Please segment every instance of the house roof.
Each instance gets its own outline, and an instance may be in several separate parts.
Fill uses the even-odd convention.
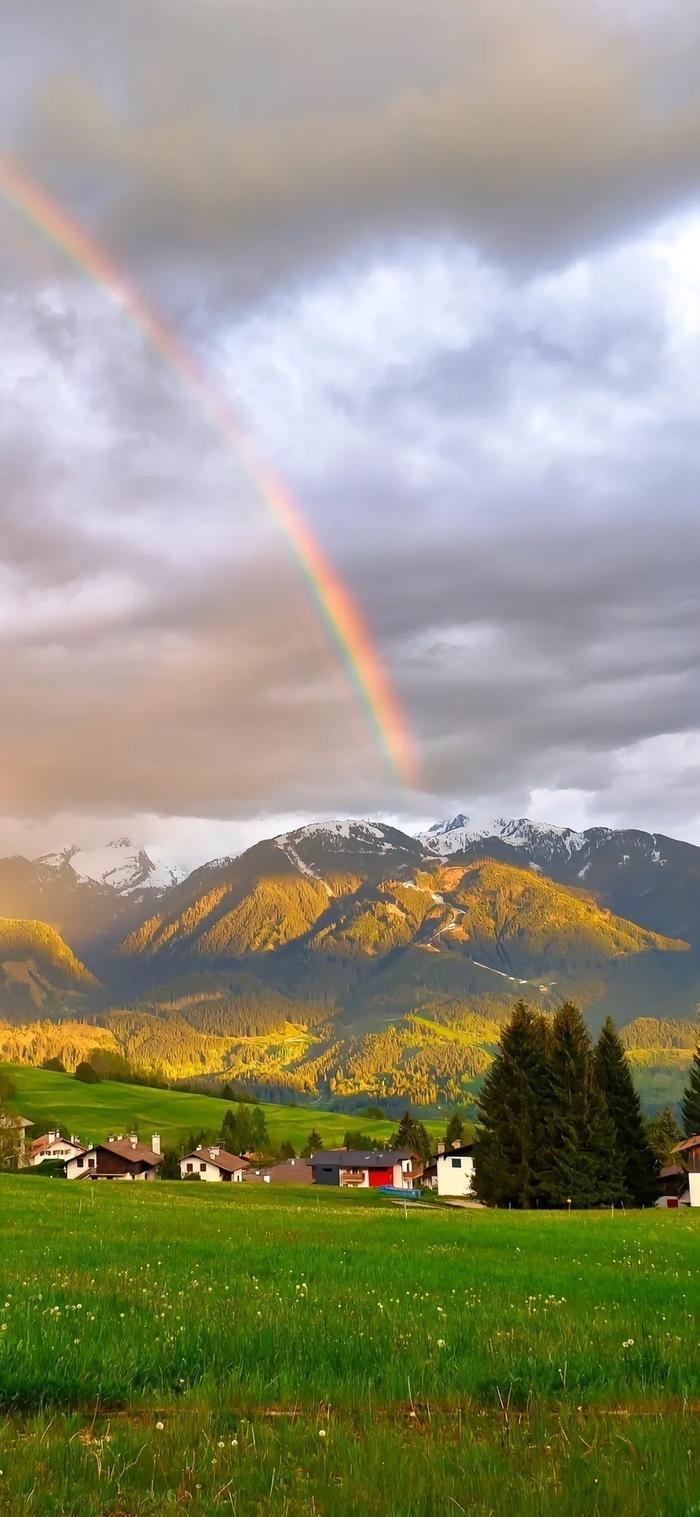
[[[244,1181],[262,1182],[267,1176],[272,1183],[307,1184],[312,1183],[314,1178],[313,1170],[310,1163],[305,1159],[296,1157],[270,1165],[250,1165],[244,1173]]]
[[[436,1161],[453,1157],[460,1157],[464,1156],[469,1157],[473,1156],[474,1148],[474,1143],[460,1145],[456,1144],[446,1149],[442,1153],[438,1153],[436,1157]]]
[[[676,1165],[664,1165],[659,1171],[659,1179],[681,1176],[685,1176],[687,1172],[682,1166]]]
[[[223,1171],[233,1173],[248,1167],[248,1160],[228,1152],[220,1148],[214,1153],[213,1148],[203,1147],[183,1156],[183,1162],[193,1160],[203,1160],[219,1168]]]
[[[83,1146],[78,1142],[70,1138],[63,1138],[59,1133],[50,1139],[49,1135],[45,1134],[32,1141],[30,1148],[30,1153],[35,1154],[58,1144],[67,1144],[78,1152],[84,1151]]]
[[[700,1135],[693,1135],[685,1139],[674,1147],[672,1153],[680,1153],[692,1150],[696,1148],[700,1148]]]
[[[118,1156],[131,1162],[142,1162],[152,1167],[159,1165],[163,1160],[163,1154],[157,1154],[145,1144],[138,1143],[134,1144],[127,1138],[111,1140],[93,1145],[89,1152],[104,1151]]]
[[[405,1160],[417,1157],[407,1150],[365,1151],[339,1149],[335,1150],[323,1150],[311,1156],[309,1163],[310,1167],[357,1168],[369,1169],[388,1168]]]
[[[299,1158],[285,1160],[272,1166],[269,1171],[271,1180],[276,1183],[311,1183],[313,1179],[313,1171],[311,1165],[306,1160]]]

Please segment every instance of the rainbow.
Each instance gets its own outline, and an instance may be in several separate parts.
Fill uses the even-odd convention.
[[[367,629],[345,585],[330,564],[293,497],[258,452],[227,403],[179,336],[149,307],[133,284],[122,274],[98,243],[37,183],[16,166],[6,155],[0,153],[0,196],[49,243],[108,293],[195,399],[241,464],[270,514],[282,532],[310,596],[342,660],[359,703],[391,779],[410,787],[417,785],[417,773],[410,733],[396,696]]]

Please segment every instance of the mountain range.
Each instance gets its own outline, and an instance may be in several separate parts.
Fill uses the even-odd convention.
[[[658,835],[598,828],[582,831],[505,818],[480,826],[460,814],[416,836],[373,821],[318,822],[260,842],[237,857],[214,860],[182,879],[125,838],[89,854],[72,848],[34,861],[16,857],[0,863],[0,1056],[35,1059],[61,1053],[72,1063],[95,1043],[145,1069],[158,1068],[169,1077],[236,1077],[262,1093],[348,1102],[370,1099],[468,1102],[492,1057],[500,1026],[519,995],[550,1011],[567,995],[581,1002],[593,1030],[610,1011],[621,1026],[651,1105],[676,1095],[697,1034],[700,988],[700,848]]]

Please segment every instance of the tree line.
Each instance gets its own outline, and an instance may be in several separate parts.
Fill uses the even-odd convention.
[[[612,1019],[607,1018],[594,1047],[580,1009],[569,1001],[552,1017],[546,1017],[519,1001],[501,1036],[498,1052],[484,1082],[478,1103],[480,1120],[474,1147],[476,1193],[486,1204],[524,1208],[572,1206],[582,1208],[620,1204],[634,1206],[652,1204],[657,1194],[658,1144],[668,1148],[674,1130],[679,1137],[673,1113],[665,1113],[656,1133],[644,1119],[625,1051]],[[696,1055],[682,1109],[687,1133],[700,1131],[700,1051]]]

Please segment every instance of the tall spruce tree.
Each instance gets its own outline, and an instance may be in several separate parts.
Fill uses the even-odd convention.
[[[657,1193],[657,1164],[649,1139],[625,1051],[612,1019],[608,1017],[602,1027],[594,1054],[594,1073],[614,1128],[616,1149],[622,1168],[622,1199],[627,1204],[638,1206],[653,1203]]]
[[[689,1078],[681,1103],[682,1118],[686,1137],[700,1135],[700,1043],[699,1043],[690,1069]]]
[[[540,1168],[543,1153],[545,1104],[548,1086],[547,1053],[547,1026],[544,1018],[521,1001],[516,1004],[510,1021],[503,1030],[497,1054],[484,1082],[478,1104],[480,1116],[474,1147],[476,1194],[489,1205],[511,1205],[528,1209],[535,1204],[541,1193]]]
[[[622,1164],[616,1149],[614,1126],[596,1079],[589,1034],[580,1011],[572,1002],[563,1004],[554,1017],[551,1036],[545,1146],[542,1169],[542,1186],[546,1199],[554,1206],[571,1205],[584,1208],[611,1203],[619,1199],[623,1189]]]
[[[681,1142],[683,1136],[671,1106],[666,1106],[647,1122],[647,1133],[652,1150],[659,1165],[665,1165],[673,1162],[673,1150],[677,1144]]]
[[[432,1150],[431,1139],[423,1123],[412,1115],[408,1108],[400,1120],[397,1130],[392,1136],[390,1143],[391,1149],[406,1149],[418,1155],[426,1162],[430,1161]]]

